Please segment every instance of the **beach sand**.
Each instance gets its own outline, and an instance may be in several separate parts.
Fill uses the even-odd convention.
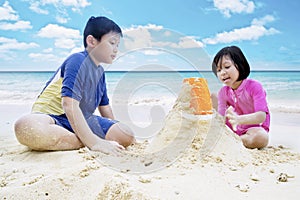
[[[299,199],[300,177],[300,113],[288,113],[272,109],[270,140],[269,146],[261,150],[244,148],[239,138],[226,128],[222,122],[222,118],[217,115],[211,119],[191,118],[178,114],[182,106],[177,103],[166,117],[164,129],[151,141],[140,141],[126,150],[123,155],[115,157],[102,154],[98,152],[91,152],[87,148],[71,151],[41,152],[32,151],[26,147],[18,143],[14,135],[13,126],[16,119],[30,111],[30,105],[0,105],[0,130],[0,199],[223,199]]]

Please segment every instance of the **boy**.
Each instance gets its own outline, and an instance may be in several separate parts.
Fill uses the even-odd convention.
[[[111,64],[117,53],[120,40],[122,33],[120,27],[111,20],[105,17],[91,17],[88,21],[85,28],[83,41],[84,43],[85,51],[74,54],[68,57],[58,69],[51,79],[47,82],[45,87],[32,107],[32,113],[22,117],[15,122],[15,133],[19,142],[35,150],[71,150],[86,146],[92,150],[106,153],[116,154],[135,141],[133,134],[129,128],[119,122],[115,121],[109,102],[107,95],[104,70],[100,63],[106,63]],[[97,107],[101,116],[92,115]]]

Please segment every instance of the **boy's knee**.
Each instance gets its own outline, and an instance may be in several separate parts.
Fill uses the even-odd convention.
[[[130,146],[131,144],[135,142],[135,139],[133,131],[128,127],[126,125],[122,124],[119,125],[119,126],[121,133],[122,131],[121,135],[121,139],[119,143],[123,146],[126,147]]]
[[[126,147],[130,146],[131,144],[135,142],[135,139],[133,131],[127,126],[121,123],[116,123],[118,124],[113,125],[107,134],[105,139],[110,140],[116,141],[117,142],[123,146]]]
[[[36,123],[33,121],[32,120],[30,116],[28,115],[29,116],[24,116],[20,118],[15,122],[14,127],[15,136],[19,142],[20,143],[32,149],[39,149],[39,146],[36,144],[40,144],[37,141],[36,132],[40,131],[42,130],[36,130]]]
[[[28,121],[25,116],[24,116],[20,118],[15,122],[14,127],[14,129],[15,135],[19,142],[22,144],[27,143],[25,142],[26,140],[26,134],[28,131]]]

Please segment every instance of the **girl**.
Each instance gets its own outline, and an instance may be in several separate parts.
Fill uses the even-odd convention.
[[[261,84],[257,81],[247,78],[250,73],[250,67],[247,60],[241,50],[241,49],[235,46],[230,46],[222,49],[217,53],[213,60],[212,69],[217,78],[225,85],[220,90],[218,94],[218,111],[221,115],[226,117],[226,125],[234,131],[238,135],[239,135],[245,147],[250,148],[262,148],[268,145],[268,135],[270,123],[270,113],[267,104],[266,97],[266,93]]]

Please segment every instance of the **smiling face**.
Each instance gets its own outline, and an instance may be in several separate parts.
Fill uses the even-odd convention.
[[[239,72],[237,68],[235,63],[232,60],[229,55],[224,55],[220,60],[217,66],[217,75],[219,80],[226,85],[232,88],[233,89],[237,89],[241,83],[243,81],[237,81],[239,77]]]
[[[112,32],[111,32],[102,36],[101,40],[99,41],[92,36],[90,34],[87,38],[87,45],[88,43],[87,49],[95,64],[98,65],[101,63],[111,64],[114,59],[115,59],[118,51],[118,47],[120,40],[120,34]]]

